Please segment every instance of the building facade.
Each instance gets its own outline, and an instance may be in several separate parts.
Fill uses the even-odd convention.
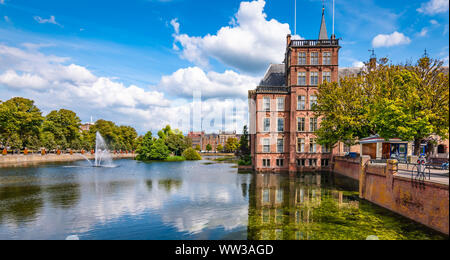
[[[339,154],[347,152],[359,152],[359,146],[350,147],[340,144],[332,149],[318,144],[315,132],[320,124],[320,119],[315,116],[311,108],[317,100],[318,85],[326,81],[331,82],[339,81],[339,41],[333,34],[330,39],[327,34],[323,9],[319,39],[313,40],[293,40],[291,35],[287,35],[286,50],[284,64],[271,64],[257,89],[249,91],[250,123],[250,130],[251,150],[254,169],[259,172],[269,171],[276,172],[296,172],[304,170],[329,168],[333,154]]]
[[[226,143],[230,138],[234,138],[239,141],[241,137],[241,135],[236,133],[236,131],[229,131],[231,132],[223,131],[219,131],[219,134],[214,133],[210,134],[206,134],[205,132],[189,132],[188,137],[191,138],[193,148],[197,148],[197,144],[199,146],[202,152],[208,152],[207,149],[208,144],[211,145],[212,150],[210,151],[213,152],[220,152],[222,151],[218,151],[217,147],[220,145],[224,148]]]

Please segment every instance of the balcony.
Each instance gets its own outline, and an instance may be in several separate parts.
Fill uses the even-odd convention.
[[[292,40],[290,44],[290,47],[338,47],[339,45],[339,39],[330,39],[328,40]]]

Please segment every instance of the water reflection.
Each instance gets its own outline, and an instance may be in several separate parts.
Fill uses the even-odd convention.
[[[42,196],[42,190],[40,186],[35,185],[31,186],[10,186],[4,187],[0,186],[0,223],[9,220],[16,224],[19,224],[33,221],[42,209],[44,203]]]
[[[429,239],[442,237],[434,232],[424,229],[420,225],[381,208],[364,201],[360,201],[357,195],[358,183],[352,180],[330,173],[306,173],[299,176],[287,176],[275,174],[263,174],[254,176],[250,189],[250,199],[248,233],[248,239],[253,240],[323,240],[354,239],[363,240],[372,235],[376,235],[382,239]],[[410,232],[414,229],[419,232]]]
[[[329,173],[305,174],[293,177],[273,174],[260,175],[250,174],[238,174],[232,164],[218,164],[204,165],[205,161],[172,163],[141,163],[131,160],[122,160],[114,162],[121,166],[117,168],[66,167],[73,164],[50,164],[27,168],[0,168],[0,239],[64,239],[71,235],[77,235],[81,240],[98,239],[307,239],[364,239],[371,234],[385,239],[443,238],[434,233],[383,209],[358,200],[356,184]],[[77,162],[74,166],[83,166],[83,162]]]

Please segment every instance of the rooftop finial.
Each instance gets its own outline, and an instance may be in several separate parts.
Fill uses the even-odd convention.
[[[326,26],[324,14],[325,10],[324,0],[322,0],[323,4],[322,13],[322,18],[320,30],[319,35],[319,40],[327,40],[330,38],[328,38]]]
[[[369,52],[371,52],[370,60],[371,59],[372,59],[376,58],[375,51],[374,49],[370,49]]]
[[[425,48],[423,57],[428,58],[428,56],[427,49]]]

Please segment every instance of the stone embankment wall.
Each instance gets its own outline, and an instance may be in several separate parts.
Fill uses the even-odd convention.
[[[445,234],[449,235],[449,187],[448,185],[427,181],[420,181],[400,176],[397,176],[397,166],[396,161],[391,160],[384,164],[373,164],[369,163],[370,157],[362,157],[357,159],[335,158],[334,165],[335,172],[359,181],[359,189],[360,197],[399,214]]]
[[[72,161],[85,160],[80,154],[72,154],[74,155],[67,154],[63,154],[59,155],[55,154],[40,155],[40,154],[29,155],[25,155],[12,155],[0,156],[0,166],[4,166],[21,164],[32,163],[60,162],[68,162]],[[136,154],[116,154],[111,156],[115,159],[135,158]],[[91,160],[95,159],[95,155],[87,154],[84,156]]]

